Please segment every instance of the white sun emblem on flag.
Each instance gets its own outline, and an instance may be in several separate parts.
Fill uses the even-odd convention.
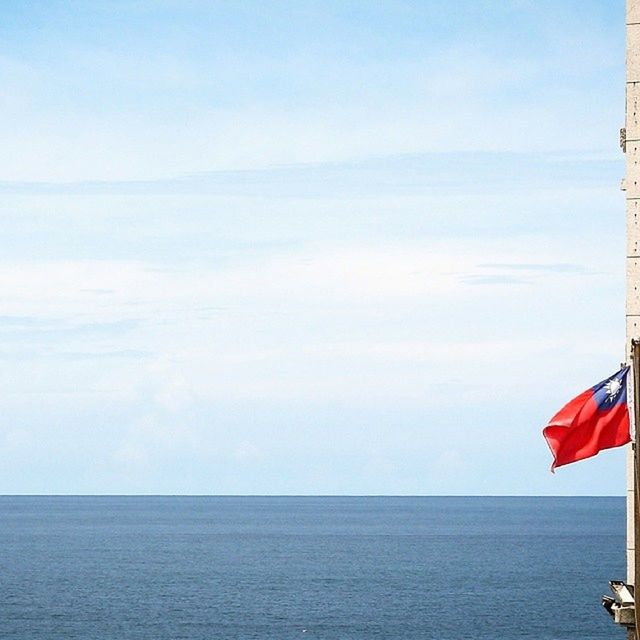
[[[613,401],[620,391],[622,387],[621,381],[617,378],[613,378],[607,382],[604,386],[605,390],[607,394],[607,400],[611,402]]]

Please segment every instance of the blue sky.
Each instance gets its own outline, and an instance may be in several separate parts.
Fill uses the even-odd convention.
[[[481,2],[131,2],[7,2],[0,27],[0,297],[0,399],[4,416],[0,426],[0,493],[469,494],[622,494],[625,485],[621,450],[551,473],[541,427],[565,401],[616,370],[624,352],[624,202],[619,187],[624,168],[617,135],[624,118],[624,3],[527,1]]]

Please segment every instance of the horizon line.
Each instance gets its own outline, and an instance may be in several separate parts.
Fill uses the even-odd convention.
[[[70,497],[83,498],[102,497],[109,498],[128,497],[135,498],[139,497],[160,498],[625,498],[624,494],[590,494],[586,495],[564,494],[553,495],[535,494],[526,494],[522,495],[514,494],[206,494],[196,493],[192,494],[182,493],[171,494],[157,493],[57,493],[50,494],[32,493],[16,493],[14,494],[0,494],[0,498],[19,498]]]

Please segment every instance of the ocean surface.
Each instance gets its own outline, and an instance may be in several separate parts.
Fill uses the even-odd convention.
[[[625,516],[624,498],[581,498],[175,497],[0,497],[0,639],[9,640],[216,639],[304,640],[375,639],[492,640],[526,638],[541,640],[624,640],[624,631],[615,626],[599,602],[609,579],[624,578]]]

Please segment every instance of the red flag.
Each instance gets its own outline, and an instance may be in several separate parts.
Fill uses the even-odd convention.
[[[555,414],[543,430],[543,434],[552,452],[554,459],[551,469],[594,456],[601,450],[621,446],[630,442],[630,425],[626,384],[629,367],[624,367],[620,371],[577,396]]]

